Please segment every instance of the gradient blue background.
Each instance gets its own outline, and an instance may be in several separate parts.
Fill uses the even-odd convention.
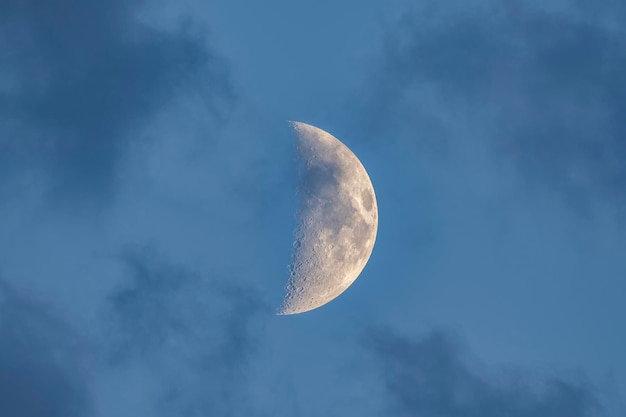
[[[269,1],[5,0],[0,3],[0,415],[9,417],[264,416],[574,417],[626,415],[626,31],[626,6],[621,2],[370,0]],[[297,163],[287,119],[311,123],[336,135],[360,157],[375,184],[380,212],[379,236],[369,264],[352,287],[329,305],[301,316],[275,316],[288,274],[297,184]]]

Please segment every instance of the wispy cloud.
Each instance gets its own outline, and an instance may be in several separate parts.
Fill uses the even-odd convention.
[[[370,333],[366,339],[366,345],[373,351],[376,365],[381,373],[386,389],[389,415],[400,416],[443,417],[468,416],[493,417],[587,417],[600,415],[601,409],[593,391],[584,383],[553,377],[539,384],[519,376],[501,375],[492,375],[471,364],[461,346],[449,335],[444,332],[433,332],[417,339],[411,339],[386,329],[379,329]]]
[[[237,186],[257,186],[256,173],[247,168],[258,156],[255,150],[247,151],[250,142],[239,132],[212,137],[236,103],[226,66],[191,18],[162,28],[145,10],[146,1],[115,1],[109,2],[60,0],[50,4],[38,1],[10,1],[0,4],[0,210],[2,214],[0,241],[7,282],[43,293],[42,299],[67,317],[66,328],[49,317],[49,313],[0,288],[0,410],[16,410],[9,415],[73,416],[198,415],[246,415],[247,370],[262,339],[263,324],[271,314],[249,284],[254,262],[243,265],[240,258],[246,254],[241,242],[246,240],[251,248],[261,245],[248,231],[260,222],[257,208],[271,201],[257,202]],[[84,376],[80,371],[72,334],[80,334],[87,340]],[[155,251],[125,251],[128,246],[156,247]]]
[[[161,404],[164,414],[202,415],[206,414],[239,415],[246,409],[244,399],[248,388],[246,375],[250,362],[261,343],[264,324],[272,315],[272,309],[264,305],[259,294],[241,287],[235,282],[226,282],[220,279],[221,274],[202,276],[185,268],[172,266],[150,251],[134,251],[125,254],[122,259],[131,276],[130,282],[110,296],[108,311],[112,327],[106,342],[110,345],[111,365],[122,370],[145,367],[145,377],[157,385],[159,394],[153,399],[154,404]]]
[[[137,141],[141,126],[183,91],[191,91],[202,96],[205,104],[217,108],[224,99],[231,96],[227,73],[222,63],[208,47],[205,40],[186,25],[181,24],[179,30],[162,30],[139,22],[135,16],[143,5],[141,1],[115,1],[103,3],[95,0],[77,1],[66,0],[50,2],[8,0],[0,4],[0,53],[3,63],[0,87],[0,180],[6,181],[11,169],[42,169],[56,199],[78,201],[93,199],[98,203],[104,202],[114,190],[117,166],[128,142]]]
[[[8,416],[69,417],[85,416],[91,411],[90,393],[85,384],[86,378],[81,369],[80,359],[84,352],[79,338],[60,320],[54,318],[54,314],[44,306],[23,296],[0,278],[0,409],[2,414]]]
[[[620,115],[626,107],[626,88],[622,78],[626,68],[624,32],[616,23],[626,10],[616,3],[586,8],[582,6],[563,8],[553,5],[530,2],[428,3],[405,15],[398,27],[390,31],[383,60],[378,73],[370,107],[372,125],[395,128],[394,136],[407,135],[403,127],[409,126],[415,143],[420,137],[422,152],[439,152],[465,146],[471,142],[474,147],[487,146],[504,167],[510,164],[519,168],[530,185],[556,192],[579,210],[599,197],[623,206],[626,181],[626,123]]]

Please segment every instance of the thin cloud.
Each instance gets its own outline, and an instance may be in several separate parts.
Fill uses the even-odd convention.
[[[537,386],[520,378],[508,377],[492,378],[473,368],[464,356],[463,349],[445,332],[433,332],[419,339],[411,339],[385,329],[379,329],[368,334],[366,345],[374,354],[374,361],[384,380],[390,414],[396,416],[445,417],[587,417],[603,415],[594,393],[584,384],[557,378],[552,378]]]
[[[20,295],[9,285],[0,279],[0,409],[2,414],[8,416],[57,417],[77,417],[89,415],[90,409],[90,398],[78,360],[82,353],[75,335],[42,306]]]
[[[199,276],[185,268],[168,264],[149,251],[128,252],[121,258],[131,275],[130,282],[109,297],[109,319],[112,323],[110,340],[111,366],[123,370],[146,366],[146,380],[158,381],[160,395],[152,400],[161,406],[165,413],[196,415],[206,414],[239,415],[245,407],[243,401],[247,388],[247,369],[259,346],[265,321],[271,317],[271,309],[264,305],[260,295],[232,284],[227,284],[216,278]]]
[[[83,201],[93,199],[98,203],[104,202],[114,190],[117,167],[128,143],[136,140],[141,127],[183,91],[192,91],[203,96],[204,102],[216,116],[222,103],[232,97],[227,74],[223,64],[208,47],[205,41],[186,26],[174,31],[165,31],[139,23],[135,17],[143,1],[76,1],[66,0],[51,2],[8,0],[0,4],[0,33],[5,40],[0,43],[0,53],[4,66],[0,88],[0,178],[5,183],[15,171],[42,170],[57,200]]]
[[[383,62],[376,76],[369,111],[374,128],[394,129],[394,137],[406,135],[403,126],[419,134],[405,140],[420,143],[421,149],[428,152],[447,152],[469,142],[488,147],[503,166],[516,165],[531,186],[555,191],[579,210],[600,197],[623,207],[626,181],[626,123],[620,115],[626,106],[626,84],[622,81],[626,68],[624,31],[610,22],[626,14],[622,6],[615,4],[584,9],[580,7],[563,10],[535,5],[531,2],[487,2],[479,4],[430,4],[406,15],[388,37]]]

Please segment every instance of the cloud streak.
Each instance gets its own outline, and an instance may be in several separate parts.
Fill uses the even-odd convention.
[[[187,25],[175,31],[167,31],[140,23],[136,16],[143,4],[139,1],[116,1],[110,2],[61,0],[53,3],[34,1],[10,1],[0,5],[0,32],[6,41],[0,43],[0,50],[5,68],[2,75],[4,88],[0,90],[0,113],[3,121],[0,127],[0,167],[0,179],[6,181],[11,169],[21,171],[25,169],[44,170],[54,197],[58,200],[84,201],[94,198],[97,204],[106,201],[114,191],[117,175],[116,170],[128,143],[139,140],[140,127],[183,91],[194,91],[215,111],[231,94],[227,74],[221,62],[208,47],[204,39]]]
[[[130,273],[131,281],[109,297],[109,312],[113,325],[106,342],[111,348],[111,365],[122,370],[142,366],[146,378],[159,386],[153,402],[162,406],[164,414],[204,415],[208,414],[237,415],[245,410],[246,376],[249,364],[260,342],[265,321],[271,316],[271,309],[264,305],[259,294],[242,288],[235,283],[224,283],[218,276],[201,276],[186,269],[168,264],[152,251],[128,251],[121,259]]]
[[[519,377],[506,377],[490,378],[474,367],[465,359],[463,349],[445,332],[433,332],[415,340],[397,334],[386,329],[379,329],[368,334],[366,345],[373,353],[385,384],[390,414],[396,416],[443,417],[465,416],[498,417],[596,417],[601,410],[593,392],[585,385],[553,377],[542,384],[534,384]]]
[[[18,294],[10,285],[0,279],[0,408],[4,415],[15,416],[54,417],[75,417],[86,416],[90,411],[91,401],[90,394],[85,385],[85,378],[81,370],[79,359],[83,354],[79,340],[64,323],[54,318],[53,314],[43,306]]]
[[[487,146],[505,170],[509,164],[518,167],[528,185],[540,189],[555,191],[576,209],[586,209],[598,197],[624,208],[623,188],[626,183],[626,169],[623,161],[626,157],[626,123],[620,115],[626,104],[626,90],[622,75],[626,69],[624,32],[609,18],[626,14],[624,8],[614,3],[588,9],[581,6],[562,10],[557,7],[541,6],[528,2],[489,2],[440,6],[429,3],[404,17],[396,30],[390,32],[383,61],[369,111],[378,126],[394,127],[398,136],[403,136],[401,125],[419,133],[422,151],[448,152],[462,148],[464,142],[473,142],[475,146]]]
[[[247,368],[261,342],[263,326],[270,313],[244,276],[257,268],[249,256],[250,265],[241,265],[241,241],[247,240],[250,252],[258,242],[249,232],[249,223],[261,222],[249,192],[237,191],[237,186],[247,186],[256,173],[244,169],[259,156],[239,131],[212,136],[230,114],[236,101],[225,65],[207,42],[206,33],[189,19],[165,28],[145,11],[143,1],[112,2],[60,0],[53,4],[37,1],[10,1],[0,4],[0,206],[5,232],[0,238],[8,282],[43,293],[45,301],[68,317],[66,327],[57,323],[47,310],[30,304],[2,286],[0,310],[0,408],[12,415],[57,416],[208,415],[246,415]],[[80,371],[73,336],[76,332],[88,340],[85,376]],[[122,249],[146,246],[158,248],[153,251]]]

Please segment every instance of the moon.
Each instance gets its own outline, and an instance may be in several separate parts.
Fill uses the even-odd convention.
[[[278,315],[298,314],[315,309],[328,303],[339,296],[357,279],[371,256],[378,228],[378,208],[372,183],[363,165],[352,151],[335,137],[321,129],[301,122],[291,122],[297,139],[296,148],[301,165],[298,209],[289,279]]]

